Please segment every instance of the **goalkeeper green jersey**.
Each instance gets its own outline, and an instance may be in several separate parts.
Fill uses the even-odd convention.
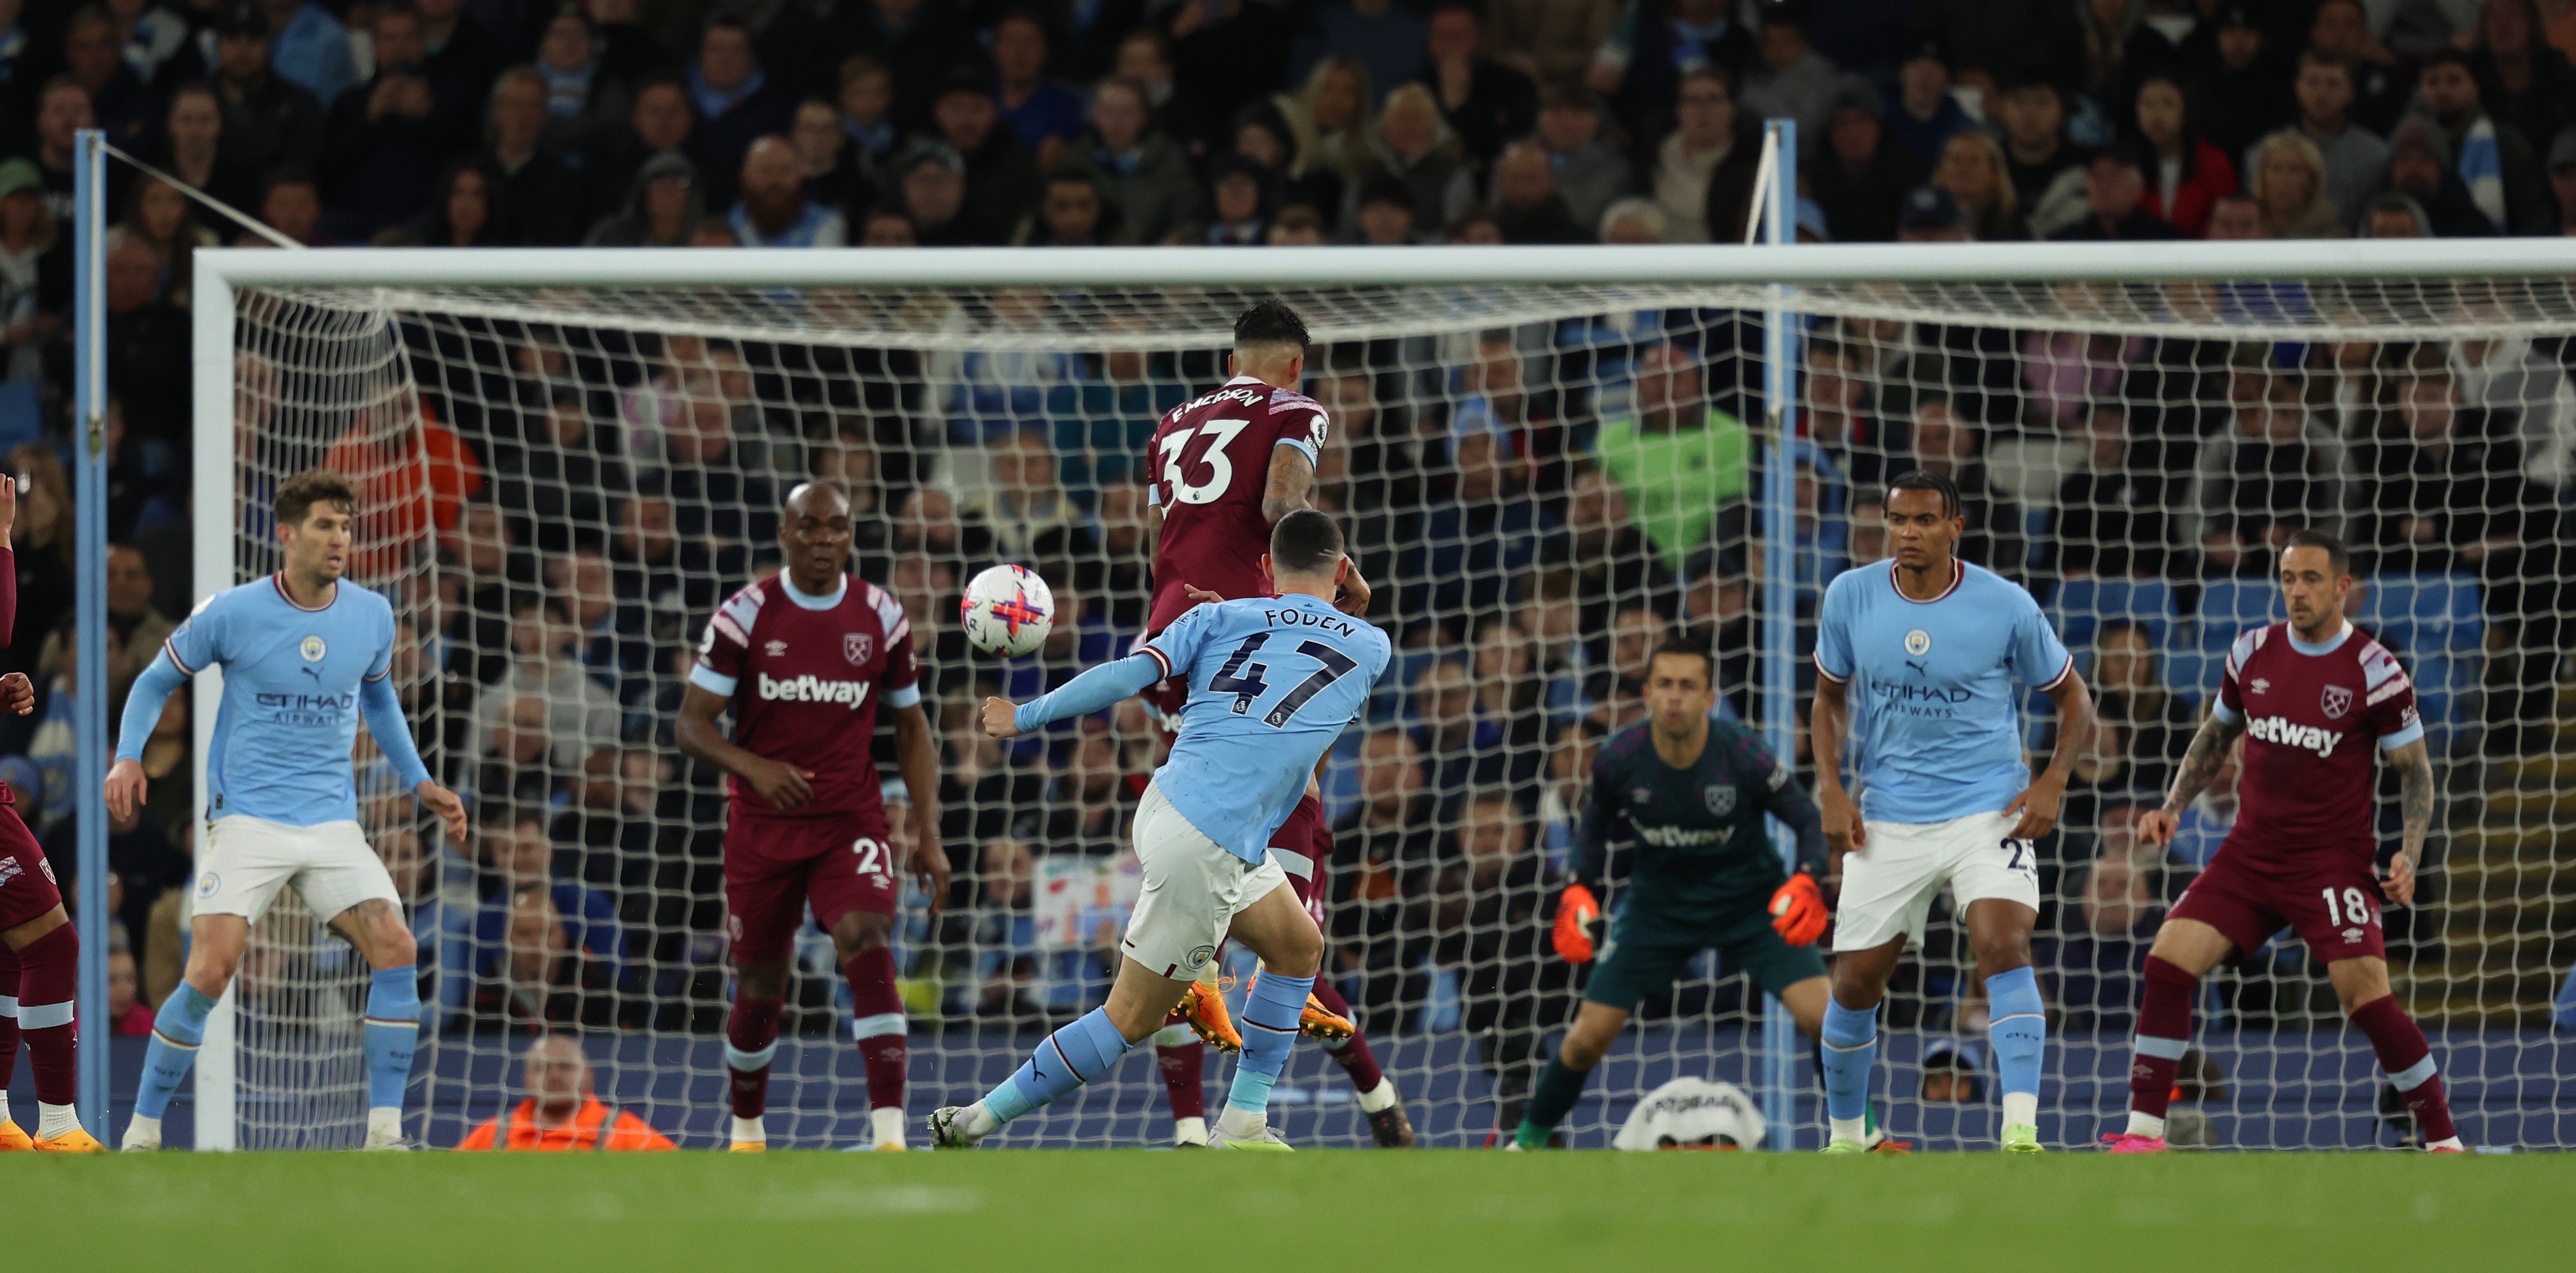
[[[1767,812],[1795,833],[1798,867],[1821,880],[1825,874],[1826,852],[1818,810],[1795,778],[1753,731],[1737,723],[1712,720],[1705,745],[1693,765],[1677,769],[1658,755],[1649,723],[1633,726],[1612,737],[1596,757],[1570,866],[1572,880],[1599,889],[1613,842],[1632,844],[1620,931],[1706,932],[1766,912],[1770,897],[1788,875],[1762,820]]]

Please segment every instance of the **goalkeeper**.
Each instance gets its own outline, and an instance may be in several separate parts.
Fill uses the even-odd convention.
[[[1645,690],[1651,720],[1615,735],[1597,756],[1554,929],[1555,950],[1574,964],[1591,962],[1601,911],[1594,892],[1602,884],[1609,841],[1635,841],[1626,905],[1590,977],[1577,1018],[1540,1077],[1511,1147],[1544,1147],[1638,1002],[1665,992],[1700,949],[1716,947],[1725,968],[1741,972],[1787,1005],[1801,1032],[1817,1037],[1828,998],[1827,968],[1814,945],[1827,929],[1827,910],[1817,883],[1828,861],[1818,810],[1792,775],[1750,729],[1711,718],[1714,663],[1703,648],[1669,642],[1651,656]],[[1763,824],[1766,811],[1795,833],[1799,871],[1788,876]]]

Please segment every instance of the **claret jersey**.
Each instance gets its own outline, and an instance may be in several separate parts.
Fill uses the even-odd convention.
[[[1271,527],[1261,508],[1271,458],[1277,446],[1293,446],[1314,463],[1327,437],[1330,421],[1323,405],[1295,390],[1275,388],[1252,377],[1237,377],[1218,390],[1179,405],[1163,417],[1152,440],[1145,471],[1153,478],[1148,500],[1163,511],[1152,565],[1153,598],[1146,631],[1158,634],[1191,605],[1182,589],[1190,585],[1236,599],[1268,597],[1273,591],[1259,564],[1269,545]]]
[[[881,783],[871,748],[879,702],[900,709],[920,702],[919,674],[908,618],[893,595],[847,573],[837,594],[821,598],[798,592],[783,573],[753,582],[722,603],[707,625],[691,684],[731,699],[732,742],[758,755],[790,763],[814,774],[812,800],[782,815],[739,778],[730,782],[735,815],[823,818],[882,811]]]

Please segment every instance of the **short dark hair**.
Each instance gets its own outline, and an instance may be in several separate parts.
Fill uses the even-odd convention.
[[[1268,298],[1255,303],[1238,318],[1234,330],[1235,348],[1263,344],[1293,344],[1302,354],[1310,344],[1308,330],[1299,315],[1285,303],[1275,298]]]
[[[1344,538],[1341,528],[1330,515],[1314,509],[1299,509],[1288,513],[1274,526],[1270,546],[1273,573],[1306,576],[1329,570],[1344,554]]]
[[[2291,548],[2306,547],[2319,548],[2327,553],[2333,571],[2338,577],[2351,574],[2349,549],[2336,535],[2320,529],[2306,528],[2291,532],[2284,545],[2284,554]]]
[[[300,525],[306,520],[313,505],[319,503],[336,504],[343,512],[355,514],[356,506],[355,494],[346,479],[336,471],[314,467],[294,475],[279,486],[275,495],[274,514],[279,525]]]
[[[1889,497],[1899,490],[1923,490],[1935,492],[1941,497],[1944,517],[1960,516],[1961,497],[1957,484],[1947,475],[1917,468],[1906,471],[1890,482],[1887,489]]]
[[[2474,81],[2474,67],[2466,51],[2445,45],[2424,55],[2417,66],[2419,76],[2425,71],[2441,65],[2456,65],[2469,72]]]
[[[1650,655],[1648,665],[1650,669],[1654,659],[1666,656],[1696,658],[1704,664],[1704,679],[1709,688],[1714,688],[1716,668],[1714,656],[1706,646],[1685,638],[1675,637],[1666,640],[1656,647]]]

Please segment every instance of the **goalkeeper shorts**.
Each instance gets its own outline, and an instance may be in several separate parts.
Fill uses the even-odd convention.
[[[1638,924],[1633,917],[1623,916],[1593,969],[1582,996],[1585,1001],[1629,1011],[1670,991],[1700,951],[1714,947],[1718,953],[1718,975],[1745,973],[1763,992],[1776,996],[1800,981],[1826,976],[1826,965],[1815,947],[1792,947],[1770,926],[1768,914],[1756,913],[1743,922],[1721,929]]]

